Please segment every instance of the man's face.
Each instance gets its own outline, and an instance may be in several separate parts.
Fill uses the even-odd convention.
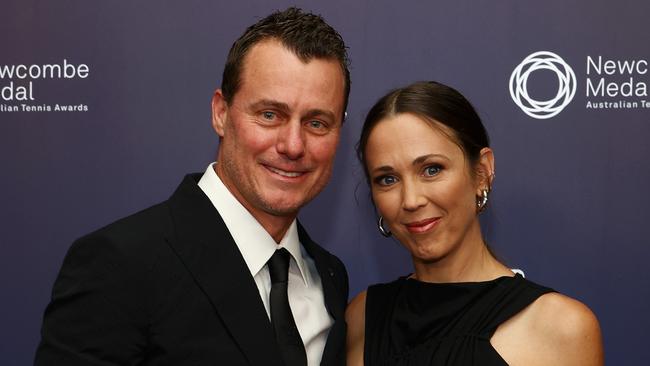
[[[245,58],[240,80],[240,87],[229,105],[224,100],[220,90],[216,91],[213,101],[213,126],[221,138],[217,168],[217,174],[232,193],[257,219],[263,221],[268,215],[294,218],[301,207],[313,198],[324,188],[330,177],[342,122],[344,95],[344,78],[342,69],[336,60],[324,59],[313,59],[305,63],[276,40],[267,40],[254,45]]]

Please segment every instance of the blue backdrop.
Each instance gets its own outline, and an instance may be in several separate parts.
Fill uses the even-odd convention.
[[[617,1],[594,0],[527,2],[515,0],[493,1],[379,1],[375,0],[240,2],[198,0],[117,2],[2,0],[0,15],[0,264],[0,364],[26,365],[32,362],[44,309],[65,252],[75,238],[125,215],[167,198],[186,172],[202,171],[214,157],[218,140],[211,127],[209,101],[218,85],[230,43],[248,26],[271,11],[297,5],[323,15],[345,38],[352,62],[352,93],[333,178],[324,192],[300,214],[313,237],[342,258],[349,270],[352,296],[371,284],[411,272],[409,255],[397,243],[379,235],[360,166],[353,155],[363,117],[374,101],[390,89],[418,80],[433,79],[456,87],[475,104],[491,135],[497,169],[492,205],[482,222],[491,246],[509,266],[524,269],[528,277],[589,304],[600,320],[603,331],[607,365],[643,365],[650,357],[646,334],[650,326],[650,282],[644,270],[650,257],[648,217],[650,174],[646,160],[650,153],[650,110],[647,103],[650,3],[641,0]],[[509,90],[510,77],[519,64],[530,71],[526,81],[514,84],[514,90],[527,96],[524,107],[556,97],[567,105],[553,118],[540,119],[529,116],[514,102]],[[559,58],[521,64],[536,51],[550,51]]]

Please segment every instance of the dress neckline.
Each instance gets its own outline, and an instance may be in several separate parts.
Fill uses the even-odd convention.
[[[494,284],[494,283],[506,281],[509,279],[513,279],[517,278],[522,279],[524,278],[518,273],[513,273],[512,276],[503,275],[491,280],[483,281],[471,281],[449,282],[432,282],[422,281],[411,277],[412,273],[406,276],[400,277],[400,280],[409,283],[422,284],[422,286],[477,286]]]

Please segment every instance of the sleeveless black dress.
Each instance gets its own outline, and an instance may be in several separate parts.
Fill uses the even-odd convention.
[[[522,310],[540,296],[554,290],[532,283],[518,274],[513,277],[502,277],[485,282],[447,283],[438,284],[422,282],[404,277],[390,283],[370,286],[367,291],[366,306],[364,360],[365,366],[418,366],[441,365],[466,366],[470,365],[493,366],[508,365],[490,344],[490,339],[498,326]]]

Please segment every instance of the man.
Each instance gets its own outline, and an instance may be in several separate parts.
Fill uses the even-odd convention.
[[[344,365],[345,335],[344,309],[348,294],[347,274],[341,262],[312,241],[296,219],[297,211],[323,189],[329,179],[345,111],[350,84],[345,46],[339,35],[319,17],[293,8],[272,14],[247,29],[230,50],[221,86],[212,99],[213,125],[220,141],[216,163],[210,165],[204,174],[187,175],[169,200],[107,226],[76,241],[70,249],[54,286],[52,300],[45,312],[41,343],[36,354],[35,365]]]

